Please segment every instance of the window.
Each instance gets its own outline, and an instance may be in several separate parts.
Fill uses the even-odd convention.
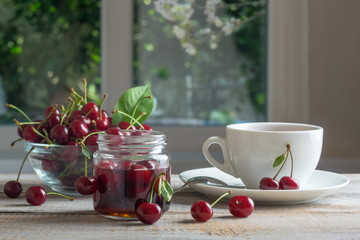
[[[133,52],[134,60],[133,81],[136,85],[151,82],[157,106],[149,121],[154,125],[177,126],[181,125],[190,126],[222,125],[244,121],[266,121],[266,0],[228,1],[191,1],[138,0],[134,2],[134,43]]]
[[[266,93],[269,101],[263,107],[268,109],[267,114],[254,120],[302,121],[306,122],[306,101],[302,101],[303,97],[298,96],[306,96],[307,70],[305,62],[307,49],[306,42],[307,25],[305,21],[307,12],[307,1],[291,1],[281,0],[279,1],[269,1],[268,9],[268,64],[268,89]],[[102,2],[101,11],[101,32],[99,36],[101,40],[101,91],[110,94],[105,104],[105,109],[112,109],[120,94],[127,89],[133,86],[133,68],[132,64],[133,54],[133,30],[132,26],[133,20],[133,0],[108,0]],[[198,123],[190,127],[187,123],[186,126],[158,126],[157,129],[165,132],[168,137],[169,149],[175,151],[194,151],[199,152],[201,145],[205,138],[215,135],[225,136],[224,126],[213,126],[207,125],[200,127]],[[1,128],[0,149],[9,151],[9,139],[16,139],[16,128],[2,125]],[[178,40],[172,36],[170,40],[177,45],[178,51],[186,58]],[[139,82],[146,80],[138,75],[135,79]],[[0,19],[7,14],[3,15],[3,8],[1,7]],[[88,2],[98,7],[92,0],[80,2]],[[2,4],[9,3],[11,1],[3,1]],[[84,76],[79,74],[79,81]],[[16,149],[22,149],[19,144]],[[39,2],[34,0],[29,2]],[[1,28],[0,35],[3,32]],[[248,118],[243,120],[252,120]],[[202,155],[198,154],[196,158]]]
[[[0,99],[1,103],[0,114],[0,123],[12,123],[13,118],[24,119],[18,112],[5,108],[5,102],[10,103],[20,108],[34,120],[43,117],[43,111],[51,104],[57,103],[67,105],[67,98],[70,88],[74,87],[77,92],[83,92],[82,78],[88,79],[89,98],[94,101],[99,101],[101,80],[100,73],[100,0],[64,1],[40,1],[36,0],[26,1],[20,0],[18,1],[0,1]]]

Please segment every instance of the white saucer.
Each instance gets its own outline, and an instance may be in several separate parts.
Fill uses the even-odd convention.
[[[313,202],[346,186],[349,182],[348,178],[339,174],[319,170],[315,170],[307,182],[298,190],[271,190],[249,189],[243,189],[234,187],[237,185],[239,186],[244,184],[238,179],[217,169],[217,168],[212,167],[210,168],[203,168],[185,171],[179,174],[180,179],[184,182],[190,178],[197,176],[210,176],[221,180],[232,186],[230,187],[226,187],[200,183],[198,184],[191,185],[191,188],[212,198],[217,198],[226,192],[232,190],[231,196],[238,195],[245,195],[253,199],[256,204],[269,205],[276,205],[299,204]]]

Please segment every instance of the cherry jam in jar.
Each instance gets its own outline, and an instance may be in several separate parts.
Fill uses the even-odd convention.
[[[165,149],[166,143],[166,137],[162,132],[141,130],[129,130],[124,132],[123,136],[104,134],[99,134],[99,149],[94,155],[94,175],[98,181],[98,189],[93,196],[93,203],[95,211],[106,217],[116,219],[127,219],[136,218],[135,207],[145,200],[149,202],[153,180],[160,174],[165,173],[165,179],[170,183],[171,172],[170,167],[170,157],[168,153]],[[170,203],[166,201],[154,192],[152,203],[157,203],[161,208],[163,214],[168,210]]]

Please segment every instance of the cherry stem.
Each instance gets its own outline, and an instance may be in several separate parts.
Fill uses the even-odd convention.
[[[142,98],[137,102],[137,103],[132,114],[132,117],[135,118],[135,114],[137,110],[137,109],[142,101],[145,99],[150,99],[153,97],[151,96],[146,96]],[[132,123],[132,122],[133,121],[129,122]]]
[[[16,110],[22,114],[28,121],[32,122],[32,120],[28,117],[29,116],[25,114],[22,110],[15,106],[11,104],[6,104],[7,107],[12,108]]]
[[[91,133],[90,133],[83,138],[79,143],[79,144],[83,145],[86,139],[92,135],[99,134],[105,134],[105,132],[93,132]]]
[[[93,108],[88,112],[84,115],[84,118],[88,117],[88,116],[95,108],[96,107]]]
[[[13,147],[17,142],[25,140],[22,138],[20,138],[16,140],[12,142],[11,142],[10,146]]]
[[[25,122],[19,123],[15,118],[14,121],[18,122],[15,124],[19,126],[24,125],[33,124],[34,125],[41,124],[41,122]]]
[[[103,98],[100,105],[100,109],[99,112],[100,112],[99,115],[100,113],[99,119],[102,120],[102,112],[103,104],[105,100],[108,96],[108,94],[104,94]]]
[[[72,201],[75,200],[75,199],[60,193],[54,192],[48,192],[47,195],[57,195],[65,198]]]
[[[84,84],[84,99],[86,105],[87,102],[87,81],[84,77],[82,80]]]
[[[117,111],[114,111],[114,113],[119,113],[124,115],[128,117],[134,121],[136,122],[134,123],[137,123],[140,127],[144,129],[144,128],[140,122],[128,114],[119,110],[115,110]]]
[[[287,146],[287,149],[290,154],[291,160],[291,172],[290,177],[292,177],[293,173],[293,165],[294,165],[293,161],[293,157],[290,144],[285,145]]]
[[[59,105],[55,104],[50,112],[47,116],[44,121],[40,122],[42,123],[37,127],[37,130],[41,128],[44,124],[44,123],[48,122],[47,121],[51,116],[57,107]]]
[[[144,111],[136,120],[139,121],[140,118],[146,114]],[[135,123],[136,122],[134,122],[130,124],[126,130],[130,129]],[[146,129],[141,125],[139,126],[143,129]]]
[[[233,192],[231,190],[229,191],[218,198],[211,206],[212,207],[219,201],[224,197],[231,194]]]
[[[152,184],[151,190],[149,203],[152,203],[152,199],[155,185],[158,178],[162,176],[164,177],[166,174],[167,173],[163,172],[161,173],[158,175],[157,175]]]
[[[25,161],[29,155],[35,148],[34,145],[27,153],[23,160],[21,165],[17,176],[16,181],[17,182],[19,181],[20,175],[24,165]]]
[[[288,158],[289,152],[290,151],[286,150],[286,156],[284,161],[282,165],[276,174],[273,178],[274,181],[278,175],[281,171],[285,164]]]
[[[85,172],[84,176],[87,177],[87,158],[85,155]]]

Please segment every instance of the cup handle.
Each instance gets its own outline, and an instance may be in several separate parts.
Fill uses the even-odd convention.
[[[228,155],[226,143],[226,139],[217,136],[213,136],[205,140],[202,147],[202,151],[205,157],[210,164],[215,167],[235,177],[239,178],[238,174],[235,171],[234,172]],[[209,151],[209,147],[213,144],[218,144],[221,148],[224,160],[224,163],[220,163],[212,157],[212,156]]]

